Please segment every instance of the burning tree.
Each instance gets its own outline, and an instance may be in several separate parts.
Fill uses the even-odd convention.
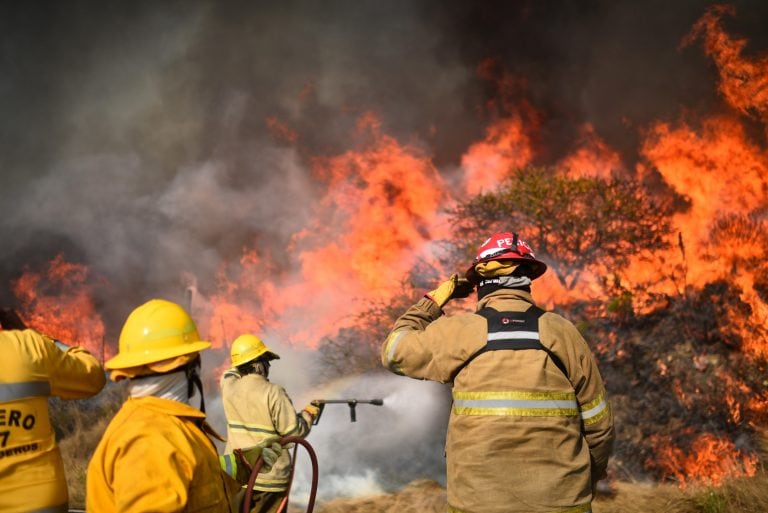
[[[617,273],[625,267],[631,257],[644,254],[652,258],[654,250],[668,247],[667,236],[671,230],[668,218],[670,207],[651,195],[636,181],[614,177],[609,179],[589,178],[570,178],[560,174],[556,168],[527,167],[511,174],[495,191],[478,195],[459,205],[454,212],[457,239],[464,255],[472,254],[478,235],[497,230],[519,230],[541,258],[544,258],[563,286],[568,290],[573,290],[584,273],[591,270],[599,275],[608,270]]]
[[[750,290],[764,281],[760,256],[768,249],[767,231],[761,214],[716,216],[708,227],[711,244],[723,250],[708,253],[723,265],[722,273],[712,274],[709,280],[687,284],[686,246],[681,232],[674,242],[672,220],[691,205],[668,189],[650,191],[631,178],[571,178],[553,168],[530,167],[514,171],[497,190],[480,194],[459,205],[453,212],[458,258],[469,259],[478,234],[499,230],[518,229],[554,272],[566,295],[558,297],[555,309],[567,309],[594,347],[614,406],[618,436],[613,472],[635,478],[650,474],[658,479],[719,484],[728,476],[753,475],[758,465],[753,437],[755,426],[765,425],[768,399],[763,379],[766,359],[764,318]],[[642,262],[655,268],[658,282],[666,280],[668,286],[652,288],[632,272]],[[581,293],[585,287],[597,284],[602,292],[602,308],[594,308],[595,298]],[[640,296],[657,296],[635,315],[632,305]],[[681,260],[670,266],[671,255],[678,250]],[[623,306],[634,315],[612,315]],[[699,244],[695,246],[696,258],[702,258]]]

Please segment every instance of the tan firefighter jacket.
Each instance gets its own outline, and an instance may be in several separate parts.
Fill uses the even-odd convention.
[[[3,354],[0,369],[0,511],[9,513],[38,511],[67,512],[68,495],[63,463],[49,418],[48,396],[57,396],[66,399],[79,399],[93,396],[103,388],[106,379],[104,371],[97,360],[87,350],[77,347],[57,346],[54,340],[27,328],[27,330],[0,330],[0,350]]]
[[[227,424],[227,441],[225,453],[231,453],[234,449],[251,447],[268,438],[281,437],[291,435],[305,437],[310,431],[313,417],[306,412],[297,413],[291,400],[284,388],[257,374],[240,375],[235,368],[224,373],[221,382],[222,398]],[[286,490],[289,482],[291,469],[291,458],[288,450],[284,450],[269,472],[259,474],[255,482],[254,489],[271,492],[281,492]]]
[[[568,373],[567,378],[545,350],[498,350],[482,353],[455,375],[469,357],[489,341],[488,320],[475,312],[443,317],[440,308],[429,299],[422,299],[397,320],[382,349],[382,362],[392,371],[406,376],[452,384],[453,403],[446,440],[448,511],[468,513],[578,513],[590,511],[592,483],[604,475],[614,438],[612,416],[601,377],[588,345],[570,322],[549,311],[538,319],[538,339],[561,360]],[[488,294],[478,303],[478,311],[487,306],[501,312],[523,312],[534,304],[531,294],[520,290],[502,289]]]
[[[88,465],[86,484],[86,508],[89,513],[168,513],[187,512],[230,513],[230,494],[236,493],[239,487],[221,471],[217,451],[208,434],[215,435],[205,422],[205,414],[196,408],[181,402],[151,396],[128,399],[110,422]]]

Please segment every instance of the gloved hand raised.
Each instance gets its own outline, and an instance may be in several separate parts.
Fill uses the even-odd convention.
[[[450,278],[442,283],[435,289],[425,295],[437,304],[441,309],[450,299],[464,298],[468,297],[474,290],[474,285],[465,278],[459,278],[457,274],[452,274]]]

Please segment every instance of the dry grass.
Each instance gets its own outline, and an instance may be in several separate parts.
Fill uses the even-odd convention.
[[[83,509],[85,504],[85,486],[87,467],[89,460],[109,422],[110,418],[102,418],[93,424],[75,432],[61,441],[59,445],[64,461],[68,488],[70,496],[69,501],[70,507]]]
[[[70,508],[83,510],[85,503],[85,482],[88,463],[108,424],[125,399],[125,387],[109,382],[104,390],[98,395],[90,399],[77,401],[66,401],[54,398],[50,400],[51,420],[56,429],[58,442],[64,462],[69,495]]]
[[[444,513],[446,509],[446,491],[437,483],[430,480],[418,480],[411,483],[396,494],[387,494],[375,496],[350,499],[341,498],[328,501],[317,505],[314,512],[318,513]],[[295,509],[289,513],[300,513],[303,509]]]
[[[742,478],[731,481],[718,488],[701,488],[682,490],[671,484],[659,485],[646,485],[627,483],[617,483],[615,496],[609,498],[603,497],[595,501],[593,508],[594,513],[645,513],[649,511],[657,511],[667,513],[765,513],[768,509],[768,477],[762,472],[753,478]]]
[[[682,490],[671,484],[647,484],[620,482],[614,484],[614,493],[610,496],[599,496],[593,504],[593,513],[647,513],[651,511],[662,513],[765,513],[768,509],[768,480],[763,472],[756,477],[732,481],[719,488]],[[446,491],[434,481],[415,481],[396,494],[357,498],[338,498],[315,505],[314,513],[443,513],[446,508]],[[303,509],[294,506],[289,513],[303,513]]]

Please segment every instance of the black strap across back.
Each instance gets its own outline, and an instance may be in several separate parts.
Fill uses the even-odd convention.
[[[529,309],[523,312],[500,312],[487,306],[476,313],[486,318],[488,325],[488,342],[468,358],[454,373],[454,378],[473,360],[479,355],[489,351],[502,350],[523,350],[532,349],[545,351],[560,370],[568,377],[567,369],[560,358],[551,350],[543,345],[539,339],[538,320],[546,311],[532,305]]]

